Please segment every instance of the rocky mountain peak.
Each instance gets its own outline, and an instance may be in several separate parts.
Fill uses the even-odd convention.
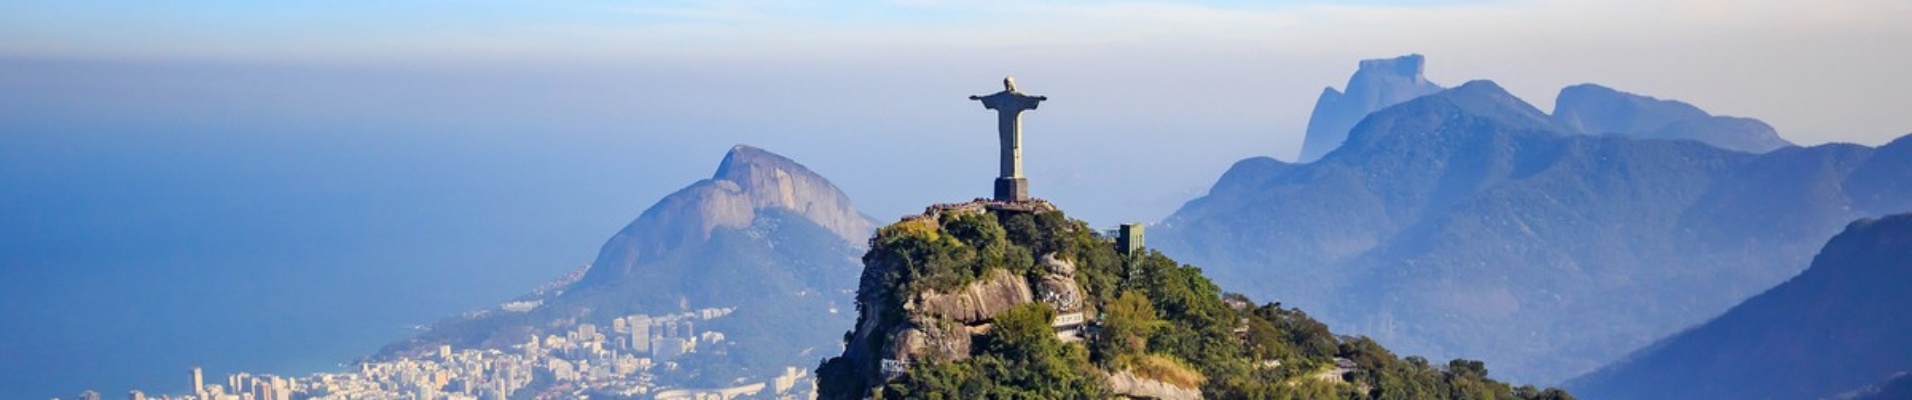
[[[1423,75],[1425,63],[1425,56],[1418,54],[1410,54],[1389,59],[1372,59],[1360,61],[1356,76],[1376,74],[1390,75],[1416,81],[1425,82]],[[1354,86],[1352,81],[1350,87]]]
[[[1478,114],[1503,115],[1517,120],[1534,128],[1541,128],[1548,124],[1548,118],[1546,114],[1530,104],[1508,92],[1505,88],[1490,80],[1473,80],[1455,88],[1438,94],[1441,98],[1455,103],[1462,108]]]
[[[1425,57],[1416,53],[1388,59],[1361,60],[1358,69],[1347,83],[1345,92],[1326,87],[1318,100],[1309,122],[1299,162],[1311,162],[1339,147],[1346,139],[1349,132],[1362,118],[1375,111],[1442,90],[1441,86],[1431,83],[1423,76]]]
[[[1459,147],[1501,141],[1500,135],[1471,128],[1487,125],[1501,128],[1505,131],[1542,132],[1551,136],[1554,128],[1545,113],[1516,97],[1494,82],[1486,80],[1476,80],[1374,112],[1352,128],[1343,146],[1361,151],[1350,151],[1350,155],[1380,152],[1403,152],[1425,155],[1450,153]],[[1383,150],[1375,146],[1389,146],[1394,150]]]
[[[738,192],[747,202],[751,209],[779,208],[795,212],[835,233],[851,243],[864,241],[874,225],[853,207],[847,195],[820,175],[790,159],[755,147],[740,144],[735,146],[727,153],[712,179],[734,183]],[[723,218],[734,221],[739,218]]]
[[[643,260],[708,240],[716,228],[749,229],[766,210],[787,211],[821,227],[848,243],[861,245],[873,229],[873,223],[854,208],[848,196],[823,177],[791,159],[751,146],[737,145],[729,151],[711,179],[702,180],[665,197],[606,242],[585,282],[609,281],[625,275]]]

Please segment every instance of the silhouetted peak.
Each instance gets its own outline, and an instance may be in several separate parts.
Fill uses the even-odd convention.
[[[1346,95],[1369,111],[1376,110],[1440,90],[1440,86],[1429,83],[1423,75],[1425,58],[1417,53],[1389,59],[1372,59],[1360,61],[1358,69],[1350,78],[1345,89]]]
[[[1357,73],[1382,74],[1404,77],[1417,78],[1422,77],[1424,71],[1425,57],[1419,54],[1409,54],[1389,59],[1370,59],[1360,61]]]
[[[1310,118],[1298,162],[1304,163],[1313,161],[1341,146],[1356,123],[1373,112],[1442,90],[1440,86],[1427,81],[1423,75],[1425,58],[1417,53],[1388,59],[1360,60],[1358,69],[1350,78],[1343,92],[1330,87],[1325,88],[1319,97]]]
[[[1463,96],[1487,98],[1502,101],[1509,99],[1521,101],[1492,80],[1473,80],[1451,89],[1437,94],[1446,97],[1459,97]]]
[[[1444,102],[1476,116],[1495,118],[1514,124],[1517,128],[1542,129],[1550,128],[1546,114],[1530,104],[1512,94],[1492,80],[1473,80],[1454,88],[1428,95],[1423,101],[1433,101]]]

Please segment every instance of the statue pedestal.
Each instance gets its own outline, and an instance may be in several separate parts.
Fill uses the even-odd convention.
[[[994,200],[1009,202],[1019,202],[1029,200],[1029,192],[1027,180],[1024,178],[996,178],[995,183]]]

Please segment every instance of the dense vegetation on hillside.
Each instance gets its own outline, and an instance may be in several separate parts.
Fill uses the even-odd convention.
[[[884,398],[1108,398],[1108,373],[1121,371],[1182,387],[1199,388],[1203,396],[1213,398],[1322,399],[1569,399],[1564,391],[1511,386],[1488,378],[1486,369],[1479,361],[1457,360],[1440,366],[1417,357],[1400,358],[1366,337],[1340,337],[1302,311],[1272,303],[1255,306],[1245,296],[1223,293],[1195,267],[1182,265],[1159,252],[1147,251],[1128,256],[1117,252],[1112,241],[1060,212],[997,211],[987,212],[953,212],[906,220],[878,230],[864,259],[866,265],[857,307],[889,310],[875,326],[892,326],[903,318],[902,299],[925,290],[943,292],[964,287],[997,268],[1036,279],[1044,272],[1036,260],[1045,255],[1072,262],[1090,314],[1096,316],[1087,339],[1077,343],[1063,343],[1049,325],[1057,312],[1042,302],[1024,304],[996,316],[988,332],[978,335],[967,359],[932,359],[910,365],[905,373],[875,388],[865,386],[868,361],[841,357],[826,360],[818,370],[820,390],[824,398],[847,398],[867,395]],[[1338,360],[1354,368],[1336,369]]]

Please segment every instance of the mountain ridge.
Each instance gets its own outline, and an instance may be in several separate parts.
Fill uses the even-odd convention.
[[[1853,218],[1912,208],[1912,192],[1901,181],[1912,178],[1912,140],[1902,139],[1878,148],[1843,144],[1783,148],[1763,154],[1732,151],[1695,141],[1583,135],[1561,131],[1549,116],[1485,80],[1400,103],[1369,115],[1351,133],[1347,144],[1314,163],[1290,164],[1255,158],[1236,163],[1208,192],[1156,226],[1158,244],[1201,266],[1232,289],[1313,310],[1325,321],[1371,335],[1412,352],[1440,356],[1467,355],[1522,371],[1514,379],[1550,382],[1587,372],[1657,337],[1701,321],[1798,272],[1820,242]],[[1559,319],[1574,314],[1581,322]]]
[[[1550,129],[1566,134],[1595,135],[1616,135],[1643,139],[1690,140],[1729,150],[1753,153],[1762,153],[1795,145],[1780,137],[1774,128],[1762,121],[1750,118],[1712,115],[1694,105],[1680,101],[1630,93],[1591,83],[1583,83],[1562,88],[1556,97],[1553,113],[1543,112],[1517,99],[1509,104],[1519,104],[1524,118],[1536,116],[1550,125]],[[1425,56],[1409,54],[1393,58],[1362,60],[1347,84],[1345,93],[1330,87],[1324,88],[1311,113],[1297,163],[1311,163],[1319,160],[1351,141],[1368,115],[1421,97],[1445,92],[1450,89],[1427,81],[1424,76]],[[1492,91],[1506,92],[1496,86]],[[1482,105],[1463,105],[1468,108]]]
[[[1751,298],[1714,319],[1660,341],[1608,367],[1577,379],[1571,385],[1601,398],[1658,399],[1697,398],[1744,398],[1807,399],[1822,398],[1912,369],[1912,325],[1902,321],[1909,300],[1901,287],[1912,278],[1912,213],[1856,220],[1827,242],[1805,271],[1781,284]]]
[[[1629,93],[1591,83],[1584,83],[1563,88],[1556,97],[1553,119],[1564,131],[1588,135],[1613,134],[1652,139],[1683,139],[1694,140],[1725,149],[1754,153],[1762,153],[1794,145],[1780,137],[1774,128],[1757,119],[1712,115],[1688,103]]]

